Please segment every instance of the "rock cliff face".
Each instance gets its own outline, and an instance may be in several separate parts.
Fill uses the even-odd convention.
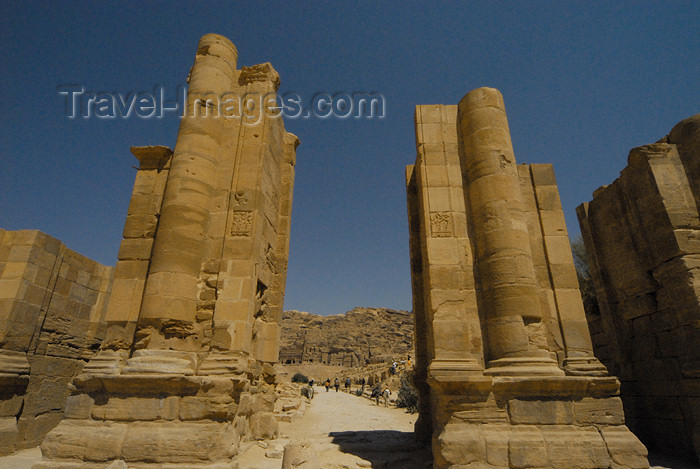
[[[345,366],[361,366],[366,364],[399,358],[406,359],[410,354],[413,358],[413,316],[411,312],[379,308],[364,308],[358,307],[341,315],[323,316],[297,311],[284,311],[282,319],[282,335],[279,362],[285,364],[316,363]]]

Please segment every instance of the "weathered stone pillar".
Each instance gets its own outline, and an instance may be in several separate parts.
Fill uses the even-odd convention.
[[[547,303],[551,310],[549,314],[549,332],[562,342],[552,344],[566,373],[570,375],[592,375],[607,376],[607,370],[594,355],[593,348],[582,302],[577,276],[553,167],[551,164],[518,165],[525,169],[532,188],[529,192],[534,196],[538,223],[541,236],[540,243],[544,256],[545,271],[535,263],[538,274],[547,276],[539,281],[540,285],[547,285],[546,292],[551,295]],[[543,303],[543,312],[546,307]]]
[[[134,149],[141,162],[117,265],[118,293],[110,304],[108,338],[101,352],[73,382],[74,390],[68,401],[65,420],[48,435],[42,449],[45,459],[35,468],[76,467],[89,468],[120,460],[136,467],[233,468],[241,441],[276,437],[278,428],[274,414],[274,363],[279,356],[279,315],[283,302],[297,137],[285,132],[282,118],[271,109],[280,79],[269,63],[236,70],[236,48],[224,37],[208,34],[201,39],[190,78],[189,103],[168,168],[169,150],[159,147]]]
[[[469,401],[482,399],[484,389],[488,395],[490,379],[483,376],[483,356],[472,251],[468,234],[458,150],[456,122],[457,108],[453,105],[422,105],[416,107],[415,120],[417,156],[414,165],[407,168],[407,195],[411,251],[411,261],[416,339],[416,355],[415,378],[420,400],[420,417],[416,423],[417,437],[427,440],[432,436],[435,446],[453,411],[464,405],[465,395],[470,395]]]
[[[270,254],[271,259],[270,266],[273,272],[273,276],[268,298],[268,308],[260,318],[256,319],[257,325],[253,346],[255,356],[263,361],[277,363],[281,331],[280,327],[283,310],[284,296],[286,284],[287,266],[291,225],[291,215],[294,179],[295,175],[294,168],[296,161],[296,149],[299,144],[298,137],[287,132],[284,136],[284,156],[280,164],[280,188],[276,246],[274,252]]]
[[[189,77],[188,111],[182,121],[172,160],[159,219],[139,321],[139,335],[135,348],[197,350],[201,336],[196,334],[195,327],[200,273],[206,250],[206,237],[209,231],[210,213],[210,201],[225,134],[225,121],[213,107],[218,104],[220,97],[232,89],[236,75],[237,49],[228,39],[217,35],[205,35],[200,41],[196,57]],[[217,99],[209,105],[206,100],[210,95]]]
[[[582,320],[582,306],[552,165],[515,165],[502,98],[497,90],[482,88],[469,93],[460,103],[458,118],[456,106],[417,106],[416,113],[417,162],[406,171],[417,357],[416,367],[421,415],[415,427],[421,438],[432,432],[433,467],[440,469],[471,467],[511,468],[538,467],[556,468],[591,467],[647,468],[646,449],[625,426],[617,379],[610,376],[591,353],[590,337]]]
[[[461,139],[460,155],[465,186],[465,198],[470,213],[476,262],[481,281],[482,312],[487,334],[488,365],[486,373],[495,375],[534,374],[563,375],[546,344],[537,284],[514,155],[502,96],[496,89],[480,88],[467,94],[458,105],[458,127]]]
[[[415,433],[418,440],[429,441],[432,435],[432,416],[430,396],[430,388],[428,384],[428,338],[432,335],[428,334],[424,297],[424,276],[420,232],[421,220],[419,211],[415,172],[415,165],[409,165],[406,169],[407,199],[411,270],[412,274],[412,306],[414,317],[414,342],[415,354],[414,381],[419,397],[419,416],[415,424]]]
[[[131,151],[140,163],[137,171],[117,260],[111,294],[104,319],[107,329],[99,354],[92,358],[86,369],[94,372],[115,373],[119,371],[120,364],[128,355],[132,345],[141,308],[143,294],[164,192],[169,170],[172,150],[163,146],[148,146],[144,147],[131,147]]]

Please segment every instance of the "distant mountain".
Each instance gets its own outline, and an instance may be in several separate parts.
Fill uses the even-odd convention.
[[[406,359],[410,354],[413,359],[413,316],[412,312],[380,308],[365,308],[359,307],[340,315],[323,316],[297,311],[284,311],[281,324],[282,328],[280,354],[280,363],[284,364],[317,363],[347,366],[361,366],[366,364],[397,359]]]

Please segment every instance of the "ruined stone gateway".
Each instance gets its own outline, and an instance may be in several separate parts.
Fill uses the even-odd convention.
[[[272,365],[278,360],[279,322],[283,303],[297,137],[284,131],[282,119],[261,110],[248,122],[245,115],[227,119],[212,112],[207,96],[262,96],[276,93],[280,78],[270,64],[236,69],[238,51],[227,38],[211,34],[201,38],[189,79],[188,112],[182,120],[174,152],[164,147],[131,148],[140,161],[113,280],[111,295],[104,318],[107,329],[100,351],[73,381],[63,420],[47,437],[42,446],[44,460],[34,468],[104,468],[112,461],[122,461],[134,468],[232,468],[241,440],[276,437],[277,423],[273,416],[275,376]]]
[[[417,157],[406,173],[409,217],[413,304],[416,321],[416,382],[420,396],[420,416],[415,428],[418,436],[431,440],[436,468],[633,468],[648,468],[646,449],[625,425],[618,382],[594,356],[552,165],[539,164],[516,165],[502,95],[495,89],[481,88],[468,93],[458,105],[418,105],[415,113]]]
[[[223,114],[210,98],[275,96],[280,78],[269,63],[237,69],[237,49],[227,38],[211,34],[201,38],[189,79],[188,112],[182,120],[174,151],[162,146],[132,147],[139,164],[116,267],[104,267],[69,250],[58,241],[35,231],[0,231],[0,453],[38,443],[53,425],[42,444],[43,459],[33,469],[98,469],[121,467],[140,469],[235,469],[241,441],[276,438],[274,368],[280,349],[280,325],[285,287],[297,137],[285,131],[282,119],[260,101],[256,114]],[[416,437],[432,443],[435,468],[462,469],[551,468],[556,469],[648,469],[646,447],[626,428],[619,382],[594,355],[552,165],[515,163],[502,95],[496,90],[482,87],[467,94],[458,105],[426,105],[416,107],[417,159],[406,171],[415,334],[416,384],[421,398]],[[643,288],[637,291],[616,280],[603,246],[609,233],[596,229],[596,209],[607,215],[604,200],[620,188],[606,188],[579,214],[596,260],[595,267],[607,330],[596,337],[600,351],[617,337],[622,348],[605,355],[611,368],[626,377],[625,366],[640,366],[628,351],[635,342],[623,335],[670,319],[668,344],[681,337],[689,350],[675,352],[679,383],[698,387],[697,298],[694,285],[699,189],[684,181],[679,160],[690,174],[698,173],[682,142],[697,138],[697,126],[683,126],[658,145],[632,152],[629,173],[654,176],[660,194],[638,199],[653,206],[641,225],[667,242],[646,258],[625,244],[625,254]],[[686,451],[697,444],[697,392],[681,404],[695,414],[681,423]],[[647,299],[680,297],[683,307],[669,314],[670,305]],[[333,362],[328,353],[303,346],[299,361],[309,352]],[[655,224],[657,213],[668,215],[670,223]],[[659,201],[683,208],[661,210]],[[653,373],[667,365],[654,361]]]

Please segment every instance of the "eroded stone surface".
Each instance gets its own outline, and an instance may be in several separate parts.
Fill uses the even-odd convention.
[[[307,364],[311,363],[355,367],[391,360],[401,357],[405,358],[413,353],[413,319],[410,312],[385,309],[358,307],[341,315],[323,316],[297,311],[284,311],[281,322],[282,340],[280,351],[280,364]]]
[[[700,198],[700,114],[678,123],[665,138],[658,142],[632,149],[629,154],[628,165],[614,182],[595,191],[593,200],[578,207],[577,212],[589,260],[591,275],[596,286],[599,312],[588,312],[588,320],[596,353],[609,369],[620,376],[627,424],[649,446],[674,456],[681,455],[696,461],[700,460],[700,311],[698,291],[700,284],[700,217],[698,209]]]

